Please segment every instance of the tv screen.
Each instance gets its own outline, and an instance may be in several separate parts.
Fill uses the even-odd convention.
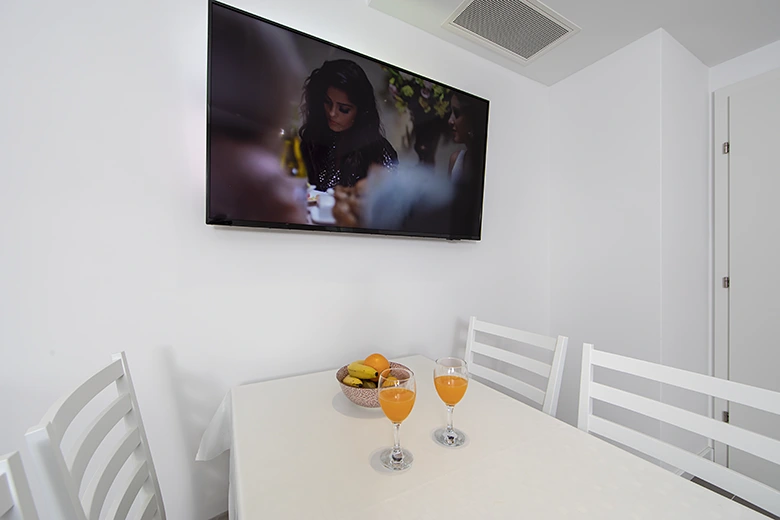
[[[480,240],[489,104],[485,99],[217,2],[210,3],[209,36],[207,150],[207,224],[249,226]]]

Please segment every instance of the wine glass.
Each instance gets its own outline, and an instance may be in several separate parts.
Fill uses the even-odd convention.
[[[378,388],[378,400],[383,411],[393,424],[394,434],[394,446],[383,451],[380,455],[380,460],[384,467],[393,470],[403,470],[409,468],[413,463],[413,454],[400,446],[400,425],[408,416],[414,406],[416,395],[416,383],[414,374],[410,369],[400,368],[387,368],[379,375]]]
[[[453,413],[454,407],[463,397],[468,387],[469,375],[466,361],[462,359],[451,357],[437,359],[434,371],[434,382],[437,393],[447,407],[447,428],[439,428],[434,433],[434,440],[441,445],[448,447],[460,447],[466,442],[466,435],[453,427]]]

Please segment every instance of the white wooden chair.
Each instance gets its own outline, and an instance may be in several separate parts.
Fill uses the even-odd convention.
[[[697,455],[645,434],[593,415],[592,410],[593,400],[603,401],[673,425],[734,447],[780,465],[780,441],[674,406],[598,383],[593,381],[593,367],[598,366],[745,405],[780,415],[780,393],[640,360],[593,349],[593,344],[584,344],[583,348],[578,427],[585,431],[594,433],[652,457],[700,478],[776,515],[780,515],[780,491]]]
[[[26,435],[30,453],[39,471],[46,498],[60,513],[63,520],[96,520],[103,518],[114,520],[124,520],[136,500],[140,501],[140,520],[166,519],[155,470],[124,353],[112,355],[113,362],[99,371],[71,393],[60,400],[49,410],[39,425],[30,429]],[[99,413],[83,431],[71,432],[78,435],[73,448],[66,454],[61,446],[63,438],[76,417],[95,397],[112,384],[116,385],[118,397]],[[124,425],[121,440],[112,447],[109,455],[92,463],[96,470],[86,486],[82,486],[86,469],[98,448],[112,429],[123,419]],[[131,469],[127,479],[113,483],[128,459]],[[110,488],[116,499],[107,510],[104,506]]]
[[[38,517],[20,455],[16,451],[0,457],[0,520],[38,520]]]
[[[492,382],[521,395],[541,405],[544,412],[552,416],[556,415],[568,338],[563,336],[555,338],[515,329],[482,321],[473,316],[470,318],[465,357],[471,374]],[[476,332],[482,332],[552,351],[553,355],[552,363],[548,364],[520,354],[475,341]],[[547,378],[546,391],[518,379],[483,365],[475,364],[474,354],[485,356],[520,368]]]

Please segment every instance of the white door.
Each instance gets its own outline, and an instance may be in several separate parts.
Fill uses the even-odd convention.
[[[729,123],[729,267],[730,287],[727,291],[729,306],[728,361],[729,379],[780,392],[780,76],[775,75],[729,95],[728,109]],[[728,448],[728,467],[780,490],[780,467],[734,448]],[[728,403],[730,423],[780,440],[780,417],[734,403]]]

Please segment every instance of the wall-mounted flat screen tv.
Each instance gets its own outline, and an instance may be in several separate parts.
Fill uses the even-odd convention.
[[[208,61],[207,182],[207,224],[480,240],[481,232],[489,101],[447,85],[305,34],[219,2],[210,2]]]

